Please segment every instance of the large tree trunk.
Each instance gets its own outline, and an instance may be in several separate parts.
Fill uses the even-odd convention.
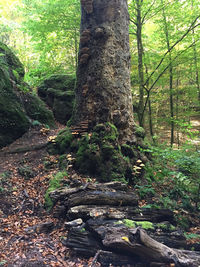
[[[116,126],[119,132],[119,141],[124,142],[129,141],[134,139],[133,133],[134,127],[132,105],[132,99],[130,85],[130,75],[129,70],[130,64],[129,41],[129,17],[128,13],[127,0],[81,0],[82,14],[78,69],[77,74],[76,103],[75,111],[72,122],[73,125],[80,126],[83,122],[91,131],[95,125],[101,123],[110,122]]]

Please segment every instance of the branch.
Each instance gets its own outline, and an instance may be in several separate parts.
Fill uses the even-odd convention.
[[[130,22],[131,22],[136,26],[137,26],[137,22],[134,20],[130,18],[129,17]]]
[[[195,41],[189,46],[184,50],[182,51],[175,57],[174,58],[164,69],[158,76],[149,89],[144,85],[143,86],[143,87],[147,93],[147,97],[145,103],[142,114],[142,118],[143,120],[144,113],[146,109],[147,104],[150,96],[150,93],[153,88],[158,81],[165,72],[169,67],[172,63],[173,62],[182,54],[185,52],[194,45],[195,45],[196,42],[200,40],[199,38],[197,41]],[[147,80],[149,81],[150,76]]]
[[[144,15],[141,22],[143,24],[145,20],[146,17],[151,10],[151,9],[153,6],[155,2],[155,0],[154,0],[152,4],[151,4],[149,8]]]
[[[169,5],[171,3],[167,2],[166,4],[161,6],[160,8],[160,6],[156,8],[158,9],[156,10],[155,11],[153,14],[150,14],[152,15],[143,22],[145,23],[150,19],[156,15],[162,10],[166,8],[165,7]]]
[[[198,26],[200,25],[200,23],[199,23],[194,26],[194,25],[200,16],[197,16],[194,21],[193,21],[188,29],[181,37],[181,38],[176,41],[165,53],[159,63],[151,74],[148,78],[144,84],[144,86],[148,83],[150,79],[154,74],[156,71],[160,66],[163,62],[167,54],[180,42],[185,38],[190,31],[194,29]]]

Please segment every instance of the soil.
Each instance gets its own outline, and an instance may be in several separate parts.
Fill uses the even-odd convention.
[[[57,134],[64,126],[58,125],[56,129],[51,130],[40,127],[31,128],[28,132],[9,146],[0,150],[0,266],[18,267],[19,266],[23,267],[64,266],[88,266],[88,261],[75,257],[68,248],[63,245],[61,241],[66,235],[66,231],[63,227],[63,222],[55,218],[44,209],[44,195],[52,175],[58,171],[57,158],[53,156],[49,156],[45,148],[39,149],[35,151],[30,151],[19,153],[11,153],[17,149],[33,147],[36,144],[43,144],[47,143],[49,137]],[[46,230],[37,232],[34,227],[39,224],[43,224],[48,222],[53,223],[54,227]],[[45,168],[45,161],[51,163],[49,168]]]

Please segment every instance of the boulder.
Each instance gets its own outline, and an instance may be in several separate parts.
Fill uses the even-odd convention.
[[[38,88],[38,94],[41,99],[52,109],[56,120],[63,124],[67,124],[66,123],[71,117],[73,108],[74,100],[74,96],[75,76],[73,75],[55,74],[46,79],[42,82]]]
[[[38,114],[37,120],[48,125],[52,126],[54,123],[53,115],[44,105],[38,97],[31,94],[29,86],[24,82],[24,69],[22,64],[12,51],[8,47],[2,43],[0,43],[0,148],[5,146],[11,143],[15,140],[21,136],[28,130],[31,125],[31,119],[36,120],[35,114],[41,113],[41,118]]]

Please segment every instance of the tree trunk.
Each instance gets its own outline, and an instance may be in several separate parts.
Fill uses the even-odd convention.
[[[136,19],[137,29],[136,35],[137,37],[137,43],[138,61],[138,68],[139,86],[139,100],[138,113],[139,125],[143,127],[144,125],[144,111],[143,113],[144,105],[144,87],[143,89],[144,81],[143,60],[143,52],[142,33],[142,27],[141,8],[142,0],[137,0],[136,3],[137,21]]]
[[[110,122],[117,127],[119,134],[119,141],[124,142],[129,141],[134,139],[133,133],[134,127],[131,90],[130,83],[130,75],[129,71],[130,65],[129,38],[129,20],[128,9],[126,0],[81,0],[81,8],[82,12],[79,57],[77,73],[76,104],[74,115],[72,121],[73,125],[78,126],[84,122],[90,132],[96,124]]]
[[[193,54],[194,58],[195,74],[195,81],[197,89],[198,97],[198,101],[200,105],[200,84],[199,73],[197,55],[197,53],[196,42],[193,46]],[[195,33],[194,28],[192,32],[193,38],[194,43],[196,41],[195,38]]]
[[[172,59],[171,52],[169,52],[169,85],[170,103],[170,116],[171,132],[171,136],[170,140],[171,146],[173,146],[174,140],[174,112],[173,89],[173,72]],[[165,15],[165,11],[163,8],[163,14],[164,30],[166,39],[167,49],[169,51],[170,51],[170,47],[169,32],[167,22],[166,13]],[[163,4],[163,0],[162,0],[162,4]]]

